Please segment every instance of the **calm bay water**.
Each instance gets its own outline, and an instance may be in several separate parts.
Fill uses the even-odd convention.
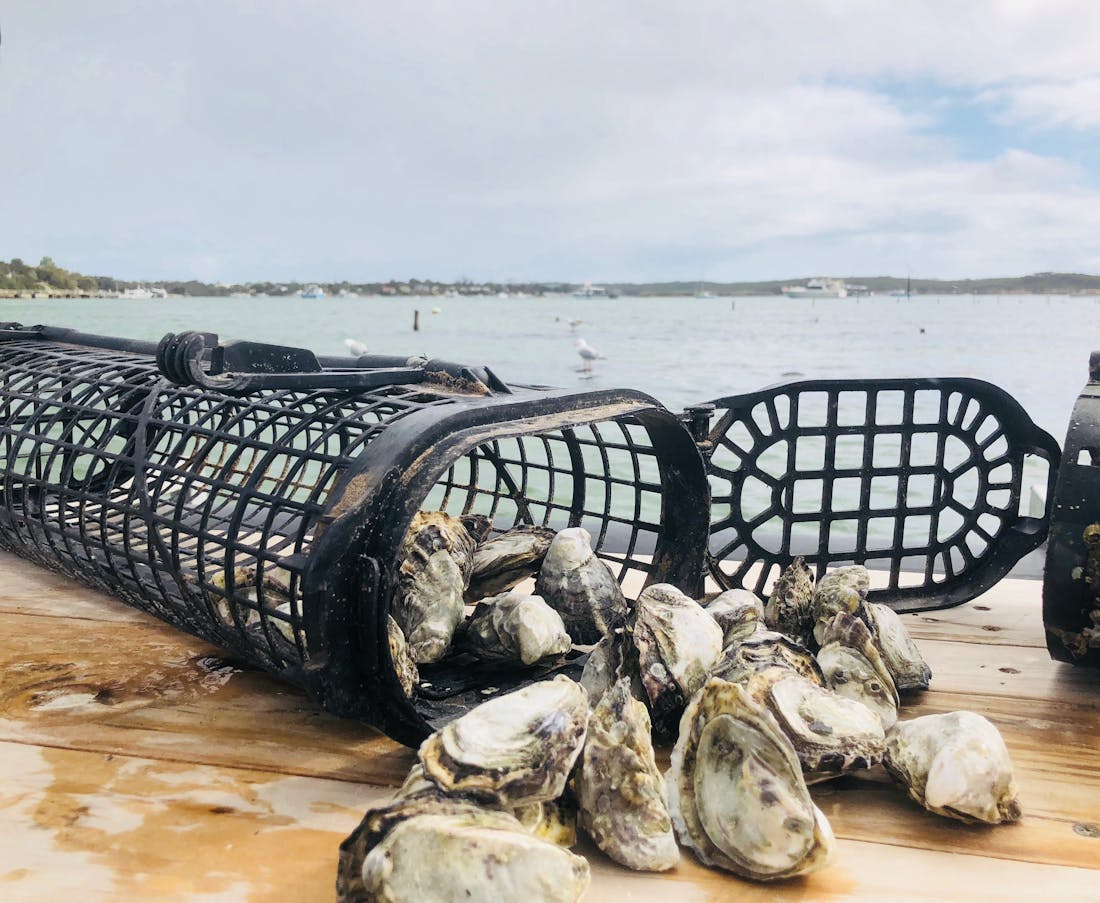
[[[1035,421],[1061,442],[1078,392],[1086,379],[1089,353],[1100,346],[1100,298],[1036,296],[918,296],[909,300],[884,297],[835,300],[791,300],[780,298],[440,298],[199,298],[156,300],[19,300],[2,302],[5,320],[65,326],[91,332],[157,341],[166,332],[197,330],[217,332],[222,339],[243,338],[308,347],[321,354],[346,355],[345,337],[364,342],[371,352],[428,356],[491,366],[504,381],[590,389],[628,387],[647,391],[675,411],[693,403],[802,378],[879,378],[929,376],[965,376],[987,380],[1003,387],[1021,403]],[[573,343],[581,336],[604,355],[590,376],[578,373],[581,362]],[[745,486],[745,517],[768,503],[768,491]],[[1025,486],[1045,482],[1045,466],[1029,459],[1024,474]],[[888,542],[893,527],[871,520],[870,535]],[[893,505],[893,487],[880,498],[873,487],[872,507]],[[838,465],[860,467],[859,455],[847,462],[838,448]],[[415,310],[420,310],[420,332],[411,330]],[[643,510],[645,517],[658,518],[659,511]],[[855,532],[838,522],[836,532]]]
[[[0,302],[5,320],[73,327],[91,332],[155,340],[165,333],[191,329],[217,332],[223,339],[242,338],[306,346],[321,354],[345,354],[344,338],[355,337],[375,353],[424,354],[491,367],[506,381],[586,388],[629,387],[647,391],[671,408],[798,378],[844,378],[926,376],[970,376],[997,383],[1017,398],[1037,423],[1062,441],[1073,403],[1086,378],[1089,352],[1100,347],[1100,299],[1081,297],[1013,296],[918,296],[909,300],[884,297],[804,301],[772,297],[728,299],[662,298],[321,298],[193,298],[146,301],[104,300],[17,300]],[[588,380],[576,371],[581,362],[572,343],[580,336],[605,355]],[[420,309],[421,331],[412,332],[413,311]],[[569,320],[585,321],[572,331]]]

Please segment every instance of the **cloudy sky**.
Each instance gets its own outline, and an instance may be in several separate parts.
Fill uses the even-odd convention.
[[[1100,4],[1094,0],[724,2],[506,2],[210,0],[7,0],[0,8],[0,258],[49,256],[80,271],[134,278],[374,280],[411,277],[540,280],[760,279],[815,275],[892,274],[953,278],[1055,270],[1100,272]]]

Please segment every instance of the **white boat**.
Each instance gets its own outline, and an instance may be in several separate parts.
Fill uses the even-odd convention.
[[[325,297],[325,292],[319,285],[313,284],[299,291],[299,296],[304,299],[316,299]]]
[[[590,282],[586,282],[582,288],[573,292],[573,296],[582,298],[597,297],[609,297],[608,290],[604,287],[592,285]]]
[[[147,300],[156,297],[153,291],[143,286],[126,289],[118,297],[129,300]]]
[[[809,279],[805,285],[785,286],[781,288],[781,293],[790,298],[846,298],[848,293],[844,280],[821,278]]]

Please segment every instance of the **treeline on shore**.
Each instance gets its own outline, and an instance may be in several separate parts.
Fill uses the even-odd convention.
[[[441,295],[451,293],[463,295],[536,295],[568,293],[584,288],[581,284],[566,282],[474,282],[470,280],[447,282],[414,279],[373,282],[253,282],[234,284],[181,280],[128,281],[109,277],[84,275],[61,268],[50,257],[43,257],[36,267],[16,258],[0,262],[0,296],[53,295],[93,296],[119,294],[131,289],[146,288],[163,289],[169,295],[193,296],[294,295],[317,286],[329,295]],[[942,280],[884,276],[871,277],[859,276],[843,277],[850,287],[858,286],[860,292],[883,293],[907,289],[916,294],[1100,294],[1100,275],[1046,272],[1024,276],[980,279]],[[597,292],[623,296],[689,296],[703,294],[721,296],[780,295],[783,287],[806,282],[804,278],[750,282],[681,281],[638,283],[604,283]]]

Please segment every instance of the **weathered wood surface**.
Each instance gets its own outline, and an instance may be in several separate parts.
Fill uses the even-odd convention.
[[[387,798],[409,767],[413,755],[369,728],[319,713],[301,693],[261,674],[236,668],[219,650],[63,578],[0,552],[0,820],[0,900],[331,900],[338,844],[369,806]],[[972,828],[927,814],[898,791],[880,769],[813,789],[840,840],[836,865],[815,876],[777,886],[755,886],[697,866],[688,853],[669,875],[638,875],[617,867],[589,846],[583,849],[594,867],[590,901],[849,900],[1099,900],[1100,892],[1100,793],[1100,675],[1049,662],[1043,646],[1038,582],[1007,580],[974,604],[907,618],[935,673],[932,690],[909,699],[908,715],[968,708],[986,715],[1002,730],[1017,768],[1025,817],[1017,826]]]

